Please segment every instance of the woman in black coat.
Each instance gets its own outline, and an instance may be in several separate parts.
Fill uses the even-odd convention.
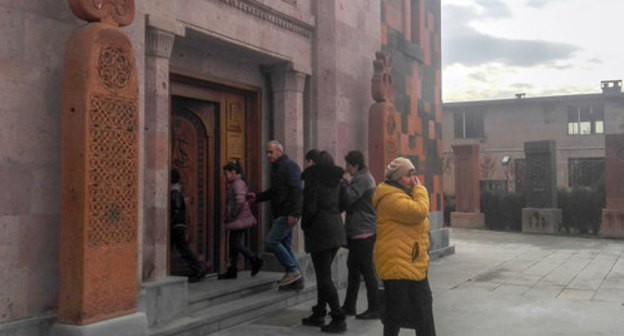
[[[345,232],[340,210],[340,192],[343,169],[334,165],[334,161],[330,153],[313,150],[306,154],[306,168],[302,174],[302,178],[304,182],[303,199],[303,214],[301,224],[304,234],[306,252],[310,253],[315,270],[317,285],[317,305],[313,307],[313,314],[302,320],[303,325],[320,326],[323,332],[337,333],[346,331],[345,315],[341,308],[337,291],[332,279],[331,270],[331,265],[339,248],[346,244]],[[330,324],[325,325],[326,305],[330,306],[332,319]]]

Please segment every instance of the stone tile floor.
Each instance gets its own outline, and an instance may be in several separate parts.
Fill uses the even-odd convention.
[[[473,230],[452,229],[451,244],[456,246],[455,254],[432,262],[429,277],[433,292],[437,334],[441,336],[548,335],[584,336],[589,335],[624,335],[624,240],[581,238]],[[301,326],[300,320],[309,313],[314,301],[309,301],[234,328],[224,330],[212,335],[221,336],[256,335],[296,335],[301,336],[322,334],[319,329]],[[347,335],[382,335],[382,324],[378,321],[362,321],[349,317]],[[365,290],[361,288],[357,311],[363,311],[366,307]],[[414,335],[414,331],[403,329],[400,335]]]

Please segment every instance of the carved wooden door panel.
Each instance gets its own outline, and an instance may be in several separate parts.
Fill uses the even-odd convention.
[[[200,261],[207,263],[211,272],[212,268],[214,255],[213,234],[215,230],[214,215],[214,167],[211,163],[215,162],[214,137],[214,121],[217,104],[213,103],[175,97],[172,98],[171,141],[171,166],[180,172],[183,191],[185,197],[188,229],[187,234],[191,249],[196,252]],[[189,273],[189,269],[175,249],[171,249],[171,273],[185,275]]]
[[[257,111],[250,114],[249,106],[256,108],[258,103],[256,95],[230,89],[218,90],[188,86],[174,82],[174,94],[171,99],[171,167],[180,171],[187,208],[188,234],[191,247],[198,255],[201,261],[207,263],[211,272],[224,272],[229,263],[227,235],[222,222],[226,193],[226,182],[221,168],[230,161],[237,161],[243,169],[251,190],[258,191],[261,177],[260,164],[262,154],[258,139],[260,130]],[[189,275],[188,267],[173,247],[171,251],[170,274]],[[250,230],[246,238],[251,249],[257,251],[262,242],[264,232],[259,225]],[[244,261],[241,257],[239,267],[244,268]]]

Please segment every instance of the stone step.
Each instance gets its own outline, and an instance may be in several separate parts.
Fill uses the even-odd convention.
[[[257,276],[252,278],[248,272],[239,272],[237,280],[217,280],[215,275],[200,282],[188,285],[188,305],[185,315],[168,324],[150,329],[149,336],[197,336],[204,335],[247,322],[275,311],[312,299],[316,296],[316,287],[315,283],[308,282],[303,290],[297,291],[279,291],[276,283],[281,277],[283,273],[267,272],[260,272]]]

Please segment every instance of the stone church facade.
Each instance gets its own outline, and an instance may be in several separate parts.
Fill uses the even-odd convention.
[[[448,254],[448,233],[442,228],[441,91],[440,0],[360,0],[356,1],[310,0],[83,0],[51,1],[37,0],[0,5],[2,27],[0,55],[0,175],[4,184],[0,196],[0,335],[48,335],[60,323],[86,325],[101,320],[131,317],[140,325],[154,321],[146,305],[152,294],[181,278],[172,275],[185,275],[178,255],[168,247],[169,172],[173,167],[181,171],[188,206],[190,244],[212,273],[222,271],[226,265],[225,233],[219,220],[225,187],[220,167],[234,159],[243,165],[251,190],[263,190],[268,185],[269,169],[263,145],[272,138],[283,142],[287,155],[302,165],[304,153],[313,147],[331,152],[340,166],[347,152],[356,149],[368,154],[369,142],[374,144],[377,125],[369,124],[369,110],[374,101],[370,91],[377,51],[390,56],[394,107],[398,116],[393,122],[393,151],[413,160],[431,193],[432,247]],[[109,314],[69,318],[71,309],[84,313],[81,307],[65,306],[58,293],[87,301],[89,265],[100,257],[75,250],[118,247],[127,240],[132,240],[131,248],[118,255],[116,262],[131,264],[138,288],[130,303]],[[93,207],[76,217],[77,197],[87,198],[97,192],[71,194],[87,182],[100,186],[106,199],[131,198],[122,210],[108,209],[96,240],[79,234],[81,219],[96,222]],[[71,120],[75,105],[67,105],[79,88],[94,93],[88,83],[98,76],[109,79],[108,92],[114,97],[84,109],[94,115],[104,112],[104,120]],[[96,33],[93,64],[76,60],[89,59],[72,36],[95,25],[109,24],[118,36],[127,36],[128,47],[117,37],[107,50]],[[268,208],[258,207],[261,225],[251,231],[250,245],[264,252],[263,239],[268,227]],[[109,122],[116,123],[121,131],[93,146],[97,127]],[[105,156],[110,168],[90,169],[94,153],[123,156],[119,162]],[[124,211],[131,211],[130,229],[110,229]],[[123,194],[102,186],[103,181],[127,183],[132,192]],[[92,69],[68,81],[68,71],[93,65]],[[83,294],[65,281],[67,277],[87,287]],[[120,115],[131,114],[133,119],[105,116],[108,110]],[[300,232],[295,242],[298,253],[304,254]],[[112,293],[119,284],[107,277]],[[384,158],[370,157],[369,162],[383,163]],[[63,156],[73,150],[79,160]],[[136,103],[121,104],[131,98],[136,93]]]

